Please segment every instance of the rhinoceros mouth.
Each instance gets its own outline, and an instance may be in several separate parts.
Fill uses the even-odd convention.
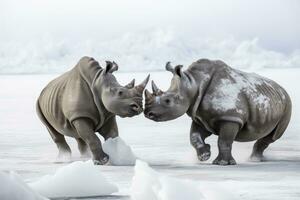
[[[145,112],[144,115],[145,117],[151,120],[159,122],[157,121],[161,121],[161,119],[159,115],[158,114],[151,111],[147,112]]]
[[[137,111],[130,110],[128,113],[124,114],[119,114],[119,115],[121,118],[132,117],[140,114],[144,111],[142,109]]]

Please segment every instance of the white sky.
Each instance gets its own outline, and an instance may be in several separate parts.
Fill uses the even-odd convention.
[[[134,31],[171,28],[184,37],[213,37],[217,38],[232,37],[238,40],[250,39],[258,37],[261,43],[265,48],[285,52],[289,52],[300,48],[300,1],[294,0],[249,0],[245,1],[229,0],[180,0],[70,0],[22,0],[0,0],[0,22],[1,26],[0,37],[0,41],[7,41],[30,40],[47,35],[58,39],[71,38],[82,40],[97,38],[104,38],[117,37],[125,33]]]

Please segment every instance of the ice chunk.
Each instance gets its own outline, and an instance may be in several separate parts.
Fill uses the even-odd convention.
[[[137,160],[135,168],[135,174],[132,181],[131,190],[131,196],[132,200],[181,200],[185,199],[192,200],[232,200],[236,198],[233,195],[226,191],[215,183],[202,183],[195,181],[178,179],[159,174],[148,166],[147,164],[141,161]]]
[[[54,175],[47,175],[36,181],[29,184],[31,188],[43,195],[50,198],[59,197],[76,197],[95,196],[108,195],[118,191],[118,188],[113,184],[107,181],[100,171],[99,166],[95,166],[92,161],[88,161],[84,162],[78,161],[65,166],[58,169]]]
[[[45,200],[47,199],[43,197],[38,194],[29,187],[26,184],[18,175],[13,172],[7,173],[0,172],[0,199],[3,200]]]
[[[136,160],[136,156],[133,153],[131,149],[120,137],[115,137],[117,138],[109,138],[108,141],[107,139],[103,145],[103,149],[105,153],[109,155],[109,162],[113,165],[134,165]]]

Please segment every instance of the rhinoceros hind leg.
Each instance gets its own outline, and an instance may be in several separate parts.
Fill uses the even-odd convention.
[[[256,141],[256,143],[254,144],[252,153],[250,157],[250,160],[253,161],[263,161],[263,153],[266,148],[272,143],[281,137],[285,131],[289,123],[291,115],[290,112],[285,113],[287,114],[283,118],[278,124],[274,130],[268,135]]]
[[[233,142],[239,130],[240,125],[238,123],[232,122],[221,122],[219,128],[218,135],[219,133],[218,141],[218,145],[219,153],[217,157],[213,162],[213,164],[220,165],[234,165],[237,163],[236,162],[232,156],[231,151]]]
[[[71,150],[65,139],[63,135],[56,131],[49,123],[43,114],[41,110],[39,105],[39,101],[37,101],[36,105],[36,109],[38,116],[42,122],[46,127],[51,137],[57,146],[57,147],[59,151],[58,157],[59,159],[61,158],[65,159],[66,158],[70,158],[71,156]]]
[[[273,143],[276,140],[273,140],[274,131],[272,131],[272,133],[256,141],[253,147],[253,149],[252,153],[250,157],[250,160],[255,162],[259,162],[263,160],[263,153],[265,149],[269,146],[269,144]]]
[[[198,159],[201,161],[205,161],[209,159],[211,155],[210,146],[210,145],[205,143],[205,139],[212,134],[209,132],[203,127],[201,125],[194,122],[192,122],[190,133],[190,142],[192,146],[196,149]]]
[[[58,132],[53,128],[48,126],[47,128],[51,136],[51,137],[57,146],[57,147],[59,151],[58,158],[63,160],[68,159],[71,157],[71,150],[65,139],[64,135],[63,135]]]
[[[76,138],[76,139],[78,146],[79,151],[81,155],[81,156],[86,158],[90,157],[90,152],[88,146],[84,140],[80,138]]]

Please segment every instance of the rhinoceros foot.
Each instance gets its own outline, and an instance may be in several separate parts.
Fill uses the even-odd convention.
[[[105,154],[101,159],[94,159],[93,161],[94,165],[105,165],[109,160],[109,156]]]
[[[197,154],[199,161],[205,161],[209,159],[211,155],[210,146],[209,144],[205,144],[204,146],[198,149],[197,150]]]
[[[231,156],[228,158],[227,159],[220,156],[218,156],[213,162],[212,164],[217,165],[236,165],[236,162],[232,156]]]
[[[56,159],[55,158],[55,163],[66,163],[71,161],[71,151],[64,151],[60,150],[58,155]]]
[[[254,154],[252,153],[249,159],[250,161],[255,162],[259,162],[263,161],[263,155],[261,154]]]

